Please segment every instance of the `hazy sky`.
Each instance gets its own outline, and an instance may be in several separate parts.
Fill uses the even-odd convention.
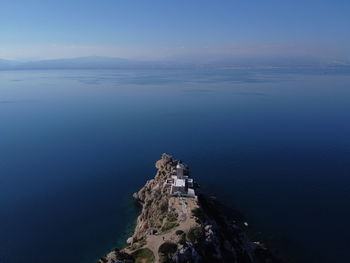
[[[233,0],[229,1],[221,0],[210,1],[204,0],[94,0],[55,0],[0,0],[0,58],[11,59],[23,59],[91,56],[89,55],[146,58],[159,58],[189,56],[213,56],[211,57],[246,55],[306,55],[322,57],[350,58],[350,1],[331,0],[327,1],[300,0],[256,0]]]

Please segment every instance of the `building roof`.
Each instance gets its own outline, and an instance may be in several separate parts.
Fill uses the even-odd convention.
[[[175,186],[178,187],[185,187],[185,180],[183,179],[176,179],[174,183]]]
[[[182,163],[178,163],[176,167],[178,169],[185,169],[185,167]]]

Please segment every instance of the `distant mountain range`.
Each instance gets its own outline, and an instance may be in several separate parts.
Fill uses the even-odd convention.
[[[8,70],[63,69],[120,69],[143,68],[188,68],[199,67],[203,68],[234,67],[323,67],[325,66],[350,67],[350,63],[346,61],[321,61],[316,59],[304,57],[266,57],[211,59],[203,57],[199,58],[188,57],[184,58],[176,58],[167,60],[151,61],[146,61],[107,57],[82,57],[78,58],[56,59],[23,62],[0,59],[0,70]]]
[[[81,57],[79,58],[55,59],[34,61],[26,62],[12,61],[0,59],[0,69],[24,69],[28,70],[37,69],[98,69],[121,68],[129,68],[151,66],[148,62],[142,62],[124,59],[120,58],[100,57]]]

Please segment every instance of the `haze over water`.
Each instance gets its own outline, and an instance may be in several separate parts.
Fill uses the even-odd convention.
[[[156,174],[154,164],[164,151],[189,164],[192,174],[206,190],[215,193],[220,199],[239,210],[245,215],[254,238],[265,239],[277,252],[294,258],[289,262],[343,262],[348,257],[350,181],[350,70],[285,70],[210,69],[164,70],[0,71],[0,263],[40,262],[93,262],[125,239],[127,228],[137,218],[130,195]]]

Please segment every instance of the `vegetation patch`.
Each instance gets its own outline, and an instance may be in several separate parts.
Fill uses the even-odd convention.
[[[146,248],[143,248],[138,250],[133,253],[132,254],[133,257],[135,261],[135,263],[153,263],[155,262],[155,258],[153,253],[150,249]]]
[[[163,213],[167,212],[168,208],[168,201],[164,200],[160,205],[160,209],[162,213]]]
[[[184,234],[184,231],[180,230],[178,230],[174,233],[176,233],[176,235],[180,235]]]
[[[146,246],[146,241],[143,237],[143,239],[141,239],[136,242],[135,241],[131,247],[131,250],[135,250],[140,248],[144,246],[145,244]]]
[[[203,210],[200,208],[198,207],[191,210],[193,216],[197,218],[201,221],[204,221],[205,218]]]
[[[178,224],[177,222],[170,222],[166,221],[162,227],[161,230],[163,232],[167,231],[179,225]]]
[[[159,262],[164,263],[169,263],[173,262],[172,259],[172,258],[174,254],[177,250],[177,244],[167,241],[160,246],[158,251],[159,255]]]
[[[203,231],[202,227],[194,227],[190,228],[190,229],[187,234],[187,239],[193,243],[195,243],[199,241],[200,241],[200,240],[203,236],[204,235],[204,231]]]
[[[122,261],[129,260],[133,260],[133,257],[127,253],[122,251],[120,251],[117,249],[116,248],[115,253],[116,259]]]
[[[170,223],[171,222],[177,221],[178,215],[177,213],[173,212],[169,212],[167,215],[167,219]]]
[[[150,206],[151,205],[153,200],[151,199],[147,201],[146,204],[146,208]]]

